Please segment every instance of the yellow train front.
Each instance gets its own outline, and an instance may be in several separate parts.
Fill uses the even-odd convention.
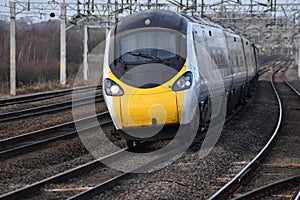
[[[172,12],[151,10],[147,10],[127,17],[113,27],[107,35],[103,76],[103,87],[105,100],[112,119],[117,131],[127,140],[155,140],[173,137],[179,125],[191,123],[192,118],[192,114],[195,110],[197,99],[194,103],[195,106],[191,106],[191,97],[193,93],[192,87],[195,83],[194,76],[190,65],[187,64],[188,26],[187,20],[183,17]],[[164,131],[166,127],[168,131]]]

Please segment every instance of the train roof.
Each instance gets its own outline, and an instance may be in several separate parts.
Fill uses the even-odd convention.
[[[185,14],[181,14],[182,16],[186,18],[191,22],[197,23],[199,24],[208,26],[221,29],[229,33],[233,33],[232,34],[240,36],[240,37],[249,41],[249,39],[244,35],[240,33],[238,33],[233,30],[229,28],[224,28],[224,27],[220,25],[204,19],[202,18],[197,17],[199,16],[192,16]]]
[[[114,34],[116,34],[127,31],[139,28],[154,27],[159,27],[171,29],[184,33],[186,33],[187,26],[188,20],[184,17],[176,13],[171,11],[161,10],[147,10],[139,12],[138,12],[125,17],[115,26],[115,29]]]
[[[185,14],[181,14],[181,15],[189,20],[189,21],[201,24],[210,26],[218,28],[220,28],[224,29],[225,28],[220,25],[204,19],[200,18],[196,16],[192,16]]]
[[[204,19],[197,16],[191,16],[186,14],[170,11],[158,9],[149,9],[151,10],[146,10],[139,12],[137,12],[127,16],[115,25],[114,29],[111,33],[116,35],[123,32],[139,28],[154,27],[158,27],[167,28],[179,31],[179,32],[186,33],[187,25],[188,22],[192,22],[207,26],[221,29],[225,31],[239,36],[245,39],[247,39],[245,36],[232,30],[233,29],[225,28],[220,25]],[[146,24],[146,20],[149,20],[149,24]]]

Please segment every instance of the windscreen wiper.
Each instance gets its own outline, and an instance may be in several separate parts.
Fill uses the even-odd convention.
[[[158,57],[151,54],[143,53],[145,52],[133,51],[129,51],[131,52],[126,52],[134,56],[140,56],[146,58],[151,58],[153,60],[160,62],[164,62],[166,61]]]
[[[122,66],[124,70],[127,70],[127,63],[124,62],[121,58],[121,57],[118,59]]]

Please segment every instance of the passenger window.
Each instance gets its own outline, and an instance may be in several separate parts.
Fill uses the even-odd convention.
[[[213,47],[209,48],[209,53],[211,57],[214,61],[218,68],[220,69],[224,68],[228,66],[228,63],[226,57],[226,52],[224,48],[218,47],[220,48],[216,47]]]

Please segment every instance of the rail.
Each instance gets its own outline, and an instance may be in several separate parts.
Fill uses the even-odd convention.
[[[222,199],[222,200],[226,199],[231,195],[233,191],[240,187],[241,183],[249,176],[249,174],[255,170],[260,162],[266,155],[271,146],[274,142],[276,140],[274,140],[277,134],[282,122],[282,105],[281,100],[275,86],[274,81],[274,76],[280,69],[279,67],[272,75],[271,80],[271,84],[277,100],[279,112],[277,123],[276,127],[272,135],[265,146],[262,149],[241,171],[222,187],[209,198],[209,200]]]

